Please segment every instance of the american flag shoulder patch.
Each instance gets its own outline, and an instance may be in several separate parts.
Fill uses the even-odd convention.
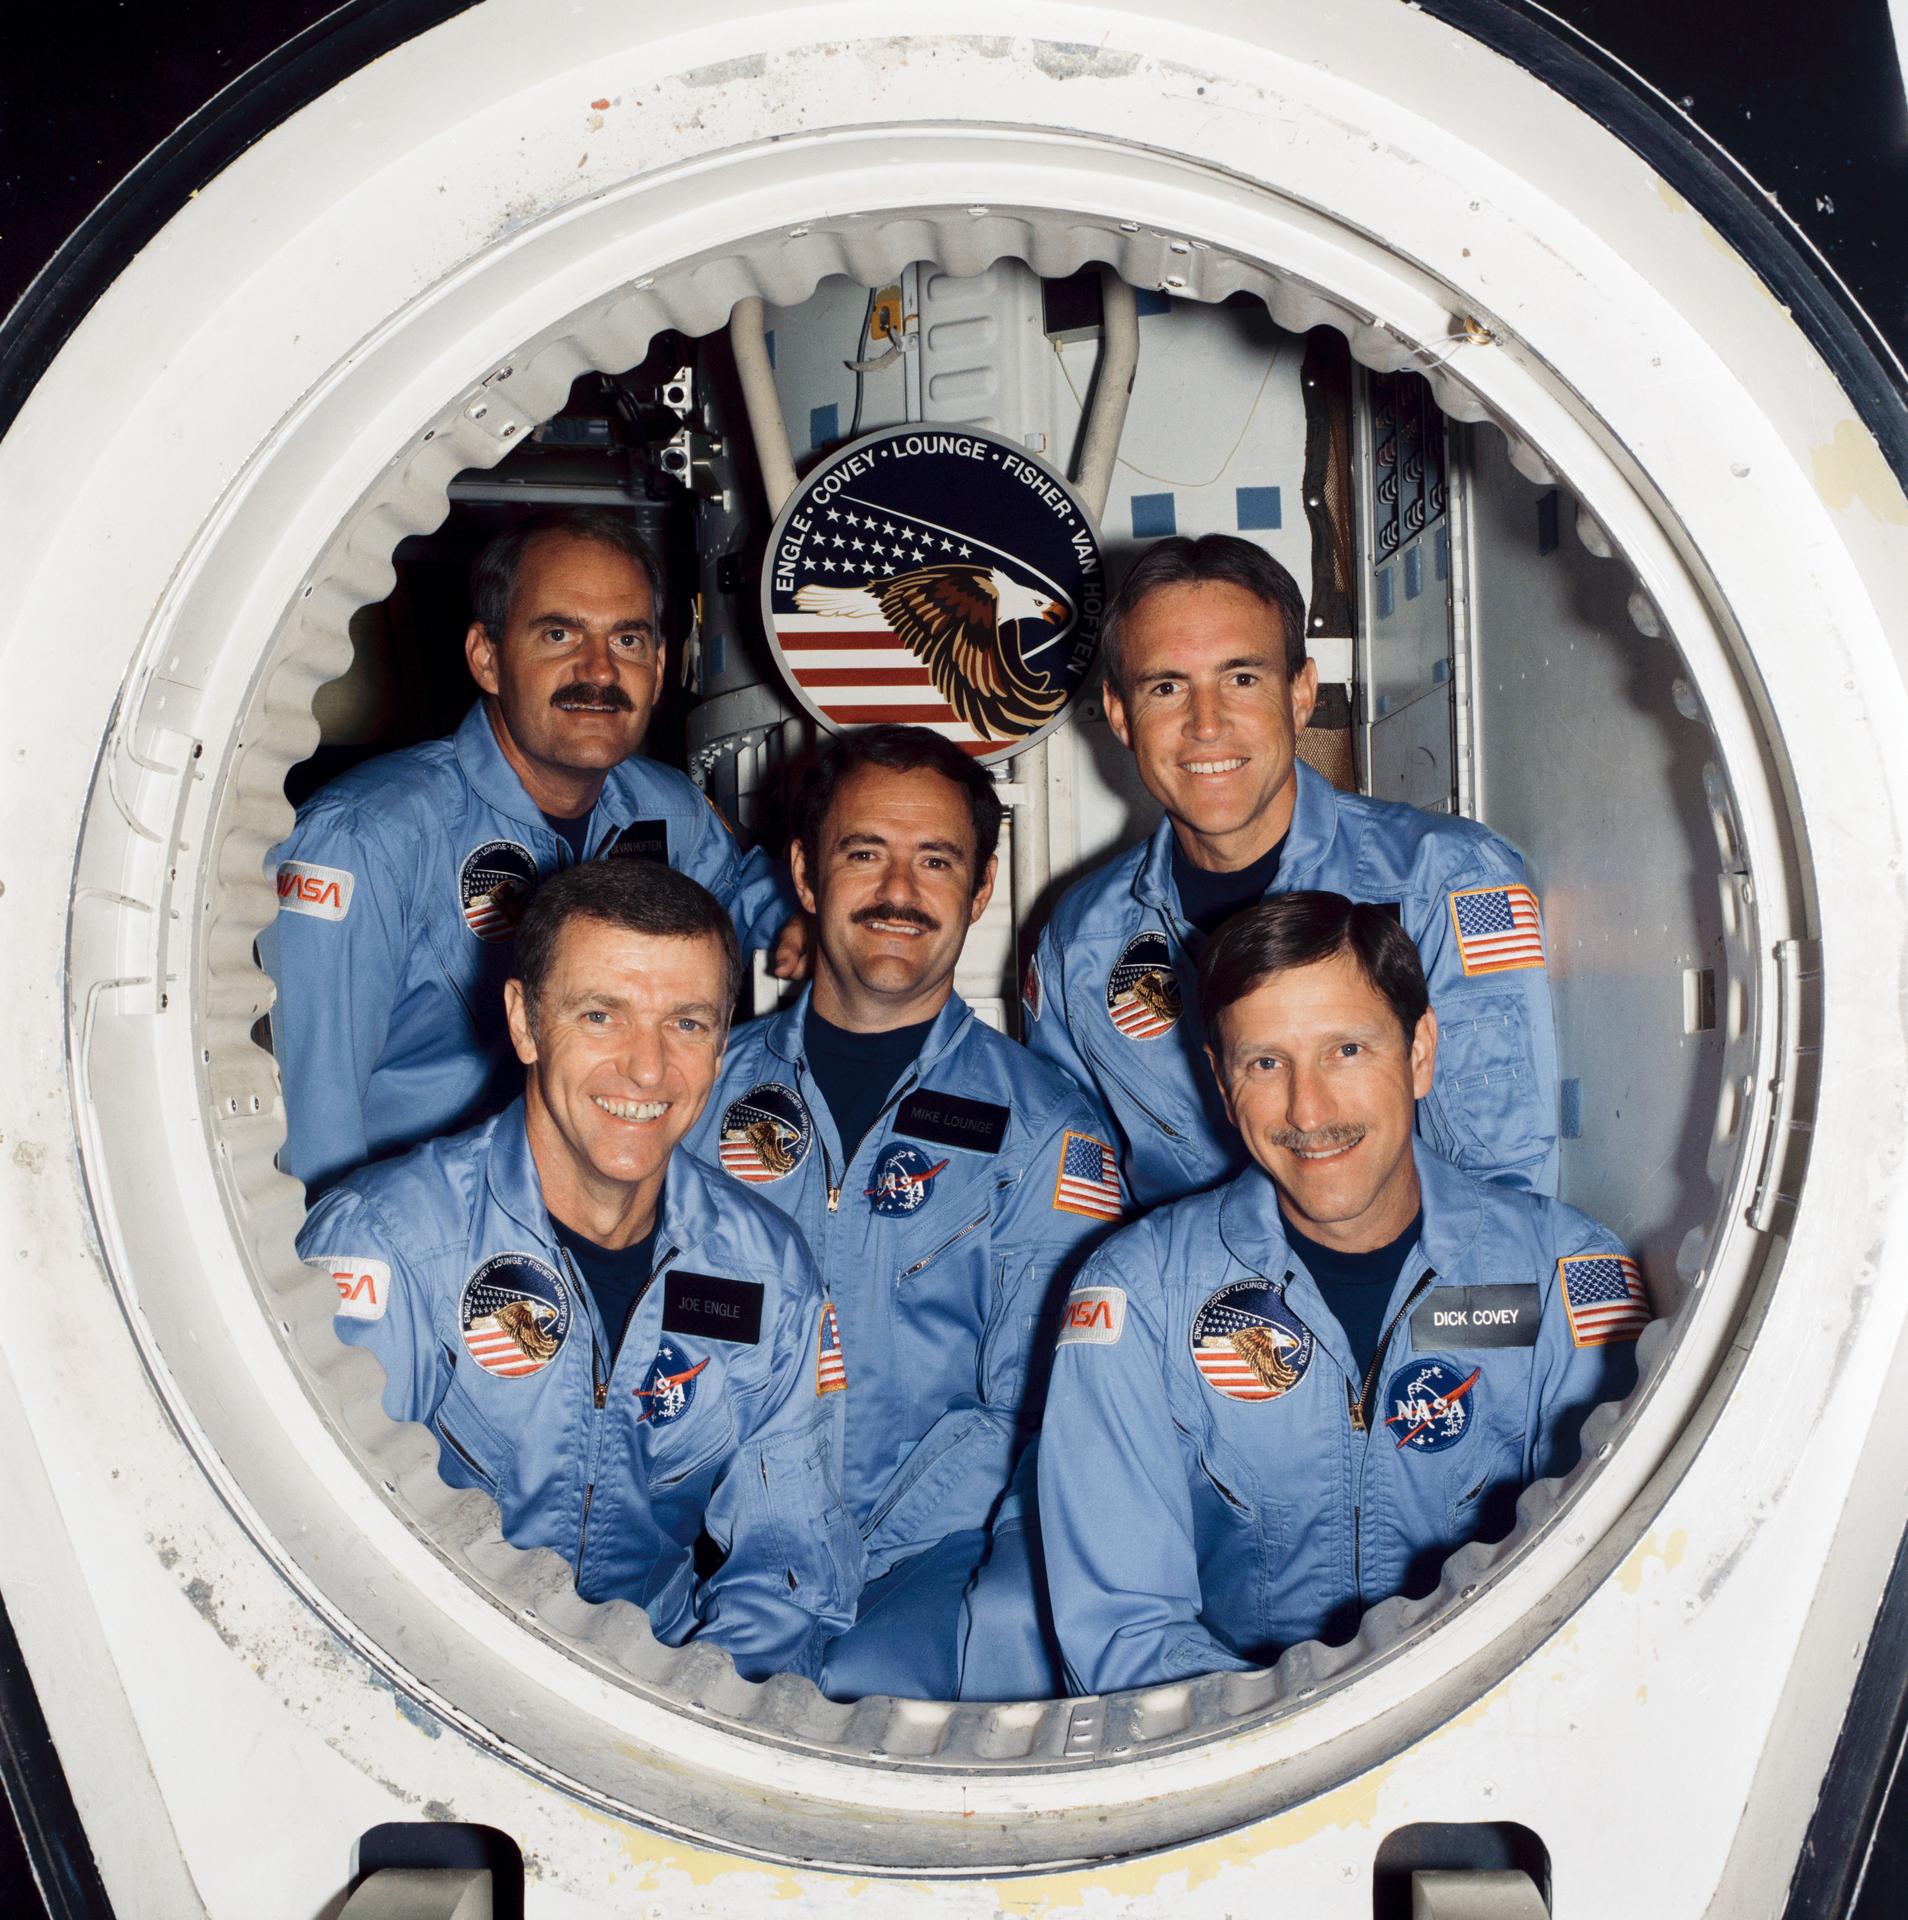
[[[1565,1256],[1558,1261],[1559,1280],[1574,1345],[1579,1348],[1636,1340],[1653,1316],[1637,1265],[1625,1255],[1602,1253]]]
[[[847,1382],[837,1311],[833,1302],[827,1302],[822,1308],[819,1322],[815,1392],[818,1397],[846,1390]]]
[[[1541,969],[1546,966],[1538,898],[1529,887],[1516,883],[1456,891],[1449,895],[1449,906],[1464,974],[1475,975],[1525,969]]]
[[[1117,1223],[1124,1219],[1119,1184],[1117,1160],[1112,1148],[1094,1136],[1069,1130],[1063,1133],[1052,1203],[1053,1209]]]

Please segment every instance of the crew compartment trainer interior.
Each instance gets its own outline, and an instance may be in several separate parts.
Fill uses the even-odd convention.
[[[1,1591],[114,1912],[336,1913],[362,1836],[394,1820],[494,1828],[523,1853],[529,1913],[852,1913],[1371,1911],[1374,1864],[1391,1838],[1434,1822],[1537,1836],[1553,1911],[1780,1912],[1908,1519],[1908,1440],[1895,1413],[1904,1346],[1904,782],[1905,499],[1888,418],[1850,358],[1651,160],[1480,37],[1380,0],[1331,7],[704,7],[691,19],[485,0],[341,75],[208,180],[75,323],[0,443],[0,494],[14,538],[0,763],[15,831],[0,876],[16,982],[0,1170],[18,1301],[0,1337]],[[1114,569],[1158,532],[1241,531],[1286,559],[1307,589],[1326,700],[1307,753],[1372,793],[1480,817],[1526,852],[1543,896],[1562,1064],[1563,1194],[1624,1235],[1657,1305],[1634,1395],[1594,1418],[1577,1471],[1529,1490],[1510,1538],[1459,1552],[1434,1595],[1377,1606],[1348,1645],[1296,1647],[1274,1669],[1071,1702],[832,1704],[796,1678],[744,1683],[717,1650],[657,1646],[637,1609],[580,1602],[563,1563],[504,1544],[494,1503],[440,1482],[430,1436],[383,1419],[377,1366],[333,1337],[331,1283],[295,1257],[302,1194],[273,1164],[285,1127],[254,941],[277,905],[265,859],[328,767],[447,726],[442,583],[485,530],[530,501],[617,497],[670,547],[688,678],[668,721],[693,773],[745,827],[772,834],[766,796],[813,724],[760,645],[750,596],[776,488],[770,415],[794,463],[900,420],[985,426],[1078,480]],[[969,948],[960,991],[1011,1032],[1018,956],[1058,887],[1153,819],[1089,689],[1062,726],[1002,768],[1011,877]],[[1135,354],[1109,447],[1090,428]],[[773,345],[771,406],[736,368]]]

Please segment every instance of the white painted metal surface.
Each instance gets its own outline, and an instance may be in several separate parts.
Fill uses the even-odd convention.
[[[14,969],[13,1042],[0,1065],[0,1218],[12,1309],[0,1324],[0,1581],[121,1913],[308,1916],[338,1895],[357,1833],[391,1817],[481,1820],[522,1845],[534,1914],[1090,1914],[1365,1913],[1378,1840],[1410,1820],[1518,1819],[1550,1846],[1558,1912],[1768,1913],[1784,1885],[1904,1518],[1907,1272],[1903,662],[1883,618],[1904,603],[1907,501],[1819,361],[1745,266],[1636,160],[1522,74],[1421,14],[1387,4],[1010,5],[704,5],[693,19],[487,0],[306,108],[196,197],[86,319],[0,449],[0,503],[18,556],[1,625],[0,781],[11,823],[0,907]],[[747,1688],[717,1658],[656,1650],[631,1610],[584,1608],[557,1567],[503,1548],[487,1505],[436,1483],[426,1437],[382,1422],[370,1369],[330,1339],[324,1290],[290,1258],[297,1197],[269,1166],[280,1125],[270,1064],[248,1041],[264,993],[248,944],[273,903],[259,863],[288,816],[274,783],[315,738],[311,689],[347,661],[350,608],[383,592],[392,541],[438,515],[449,475],[508,446],[588,362],[627,365],[658,323],[709,331],[748,293],[790,304],[832,270],[873,283],[919,257],[971,274],[1005,251],[1056,274],[1094,258],[1194,299],[1250,286],[1287,326],[1336,317],[1367,362],[1430,363],[1446,410],[1510,423],[1526,469],[1552,468],[1587,503],[1677,642],[1727,772],[1746,883],[1733,905],[1745,1003],[1737,1149],[1680,1318],[1648,1340],[1649,1383],[1560,1500],[1540,1489],[1512,1552],[1460,1554],[1434,1604],[1379,1608],[1351,1649],[1297,1649],[1273,1674],[1046,1709],[830,1708],[792,1681]],[[1817,1071],[1807,1179],[1770,1126]]]

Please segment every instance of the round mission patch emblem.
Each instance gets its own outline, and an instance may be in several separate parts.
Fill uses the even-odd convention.
[[[1126,944],[1108,977],[1105,1003],[1114,1025],[1127,1038],[1141,1042],[1165,1035],[1178,1023],[1182,1009],[1182,997],[1166,937],[1156,930],[1138,934]]]
[[[719,1132],[720,1165],[735,1177],[751,1184],[775,1181],[797,1170],[813,1143],[813,1122],[798,1091],[780,1082],[762,1082],[729,1104],[723,1115]]]
[[[501,839],[487,842],[466,856],[459,873],[460,900],[464,919],[472,934],[489,944],[512,939],[539,880],[535,861],[528,849],[516,842]]]
[[[1225,1397],[1246,1402],[1273,1400],[1296,1388],[1310,1366],[1316,1347],[1314,1336],[1286,1304],[1281,1289],[1259,1277],[1227,1284],[1208,1296],[1194,1315],[1189,1336],[1194,1364],[1207,1385]]]
[[[762,588],[765,626],[788,681],[812,714],[832,730],[888,721],[930,726],[986,763],[1017,752],[1054,727],[1096,663],[1105,589],[1104,569],[1092,517],[1070,485],[1022,447],[991,433],[911,423],[865,436],[821,462],[786,504],[771,535]]]
[[[557,1273],[545,1261],[524,1252],[498,1254],[483,1262],[467,1279],[460,1299],[459,1321],[467,1353],[486,1372],[506,1379],[537,1374],[557,1356],[571,1327],[571,1298]]]

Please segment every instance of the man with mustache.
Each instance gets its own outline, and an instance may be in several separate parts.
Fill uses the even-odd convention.
[[[1191,980],[1203,943],[1231,913],[1280,892],[1325,887],[1387,908],[1418,945],[1443,1032],[1436,1078],[1418,1112],[1425,1139],[1466,1170],[1544,1194],[1556,1191],[1558,1119],[1556,1050],[1539,905],[1516,851],[1477,822],[1336,790],[1295,755],[1317,695],[1316,667],[1306,657],[1304,599],[1288,571],[1252,543],[1225,534],[1162,540],[1139,558],[1110,602],[1102,635],[1107,720],[1165,815],[1150,838],[1082,879],[1058,903],[1025,979],[1027,1043],[1098,1093],[1119,1128],[1129,1190],[1149,1206],[1210,1187],[1248,1163],[1205,1067]]]
[[[1586,1415],[1634,1383],[1634,1343],[1651,1314],[1639,1272],[1607,1230],[1564,1204],[1463,1172],[1414,1135],[1414,1108],[1433,1085],[1440,1033],[1415,943],[1381,907],[1299,890],[1239,913],[1204,947],[1197,980],[1209,1071],[1254,1163],[1224,1186],[1161,1208],[1104,1244],[1081,1275],[1063,1315],[1041,1442],[1038,1495],[1054,1616],[1072,1688],[1089,1694],[1269,1665],[1294,1643],[1349,1638],[1364,1608],[1394,1594],[1429,1594],[1454,1547],[1508,1532],[1522,1488],[1576,1464]]]
[[[1002,807],[992,782],[961,749],[924,728],[882,725],[839,736],[808,776],[794,802],[790,856],[796,888],[816,927],[812,986],[788,1009],[738,1032],[692,1147],[799,1223],[850,1338],[817,1350],[817,1380],[840,1418],[847,1504],[864,1537],[871,1581],[855,1628],[832,1648],[820,1683],[833,1697],[1048,1698],[1060,1684],[1045,1623],[1031,1510],[1032,1448],[1056,1306],[1085,1251],[1121,1217],[1119,1184],[1106,1123],[1078,1087],[979,1020],[953,990],[964,941],[991,899]]]
[[[592,508],[539,515],[490,541],[474,565],[466,658],[481,695],[453,736],[371,760],[331,782],[300,809],[295,829],[274,856],[281,911],[261,953],[280,990],[271,1030],[285,1091],[288,1137],[282,1162],[314,1195],[351,1168],[470,1124],[501,1108],[520,1084],[502,1012],[516,925],[541,879],[575,862],[602,855],[660,860],[699,881],[729,909],[745,951],[780,941],[777,972],[800,971],[800,939],[785,878],[759,851],[744,856],[720,816],[683,774],[639,755],[663,683],[667,651],[659,626],[660,562],[634,528],[614,513]]]
[[[859,1542],[843,1511],[825,1403],[813,1383],[813,1351],[825,1304],[809,1250],[781,1214],[676,1149],[711,1094],[738,988],[739,953],[726,911],[694,881],[654,864],[589,860],[550,880],[527,909],[505,998],[513,1048],[527,1070],[523,1097],[482,1125],[348,1175],[317,1201],[299,1237],[299,1252],[338,1286],[337,1333],[381,1361],[388,1417],[427,1425],[438,1443],[441,1478],[495,1498],[508,1541],[561,1553],[586,1600],[627,1599],[646,1608],[660,1640],[706,1637],[726,1647],[745,1676],[816,1672],[828,1636],[850,1622],[860,1581]],[[699,1543],[720,1556],[698,1570]]]

